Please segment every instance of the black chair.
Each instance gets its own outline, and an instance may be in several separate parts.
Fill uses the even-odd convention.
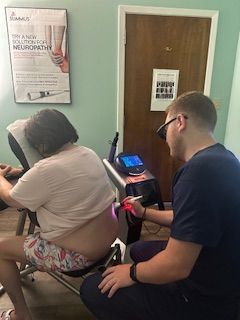
[[[79,289],[71,284],[64,276],[75,277],[80,277],[84,278],[88,274],[92,272],[97,271],[103,272],[108,266],[112,265],[116,265],[121,263],[121,250],[119,244],[115,244],[114,246],[110,247],[109,252],[102,258],[95,263],[90,266],[86,268],[73,271],[58,273],[60,272],[54,272],[48,271],[47,273],[55,279],[73,292],[79,295]],[[19,213],[18,224],[16,230],[16,235],[21,235],[24,233],[24,229],[27,217],[29,217],[30,221],[29,227],[27,233],[31,235],[34,231],[36,226],[39,226],[36,215],[37,214],[27,209],[18,209]],[[23,167],[23,169],[25,172],[30,169],[30,167],[21,147],[17,141],[10,132],[8,138],[11,149],[18,159]],[[37,268],[31,265],[20,265],[20,276],[24,277],[37,271]],[[0,293],[4,292],[3,286],[0,286]]]

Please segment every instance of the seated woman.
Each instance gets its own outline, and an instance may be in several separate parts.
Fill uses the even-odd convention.
[[[114,199],[114,194],[102,162],[92,150],[74,143],[79,139],[76,131],[63,113],[53,109],[43,109],[26,122],[25,135],[29,143],[41,153],[43,159],[38,162],[20,178],[14,187],[4,177],[8,171],[8,167],[0,168],[0,198],[10,206],[17,208],[27,208],[37,213],[37,219],[40,226],[40,232],[26,236],[17,236],[0,239],[0,280],[11,300],[15,309],[4,313],[0,319],[22,319],[27,320],[31,319],[21,288],[19,274],[16,261],[24,263],[29,262],[41,271],[69,271],[87,267],[106,254],[117,235],[118,221],[112,209],[112,203]]]

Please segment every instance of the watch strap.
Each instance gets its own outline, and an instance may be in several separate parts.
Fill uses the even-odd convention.
[[[137,279],[136,268],[137,264],[136,262],[132,264],[130,268],[130,278],[135,282],[139,283],[141,282]]]

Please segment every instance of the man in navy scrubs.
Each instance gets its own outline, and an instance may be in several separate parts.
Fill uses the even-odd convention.
[[[221,144],[217,143],[214,138],[213,133],[217,119],[216,110],[211,100],[200,92],[189,92],[178,97],[166,110],[167,115],[165,124],[158,129],[158,134],[167,141],[171,156],[186,162],[175,175],[172,187],[172,210],[166,211],[161,211],[149,208],[143,208],[139,202],[133,202],[134,209],[133,214],[144,219],[169,227],[171,231],[169,239],[166,243],[160,241],[138,242],[131,249],[132,264],[125,264],[109,268],[102,274],[96,274],[87,278],[81,288],[81,298],[97,319],[134,320],[157,320],[235,320],[237,316],[238,297],[240,289],[240,167],[238,159]]]

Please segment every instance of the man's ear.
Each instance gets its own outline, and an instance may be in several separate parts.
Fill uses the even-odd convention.
[[[183,114],[178,114],[177,117],[177,124],[179,132],[181,132],[186,129],[186,120],[187,120],[184,116]]]

